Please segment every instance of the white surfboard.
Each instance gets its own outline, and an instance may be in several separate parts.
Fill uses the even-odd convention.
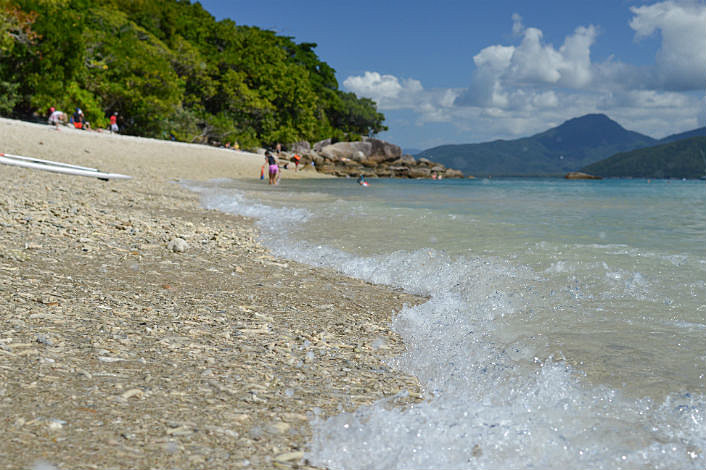
[[[32,162],[70,168],[91,171],[100,171],[98,169],[59,162],[47,160],[44,160],[32,157],[28,157],[11,154],[4,153],[0,153],[0,157],[4,157],[14,159]]]
[[[36,159],[36,158],[0,153],[0,163],[15,166],[72,175],[94,177],[102,180],[117,179],[130,179],[132,176],[116,173],[111,173],[99,171],[98,169],[47,160]]]

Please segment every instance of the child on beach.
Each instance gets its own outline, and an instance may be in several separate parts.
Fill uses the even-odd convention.
[[[278,184],[278,177],[279,169],[276,158],[271,154],[268,150],[265,154],[266,165],[268,165],[269,175],[269,184]]]

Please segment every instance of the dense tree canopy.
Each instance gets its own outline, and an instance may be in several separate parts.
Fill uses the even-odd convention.
[[[313,43],[297,44],[294,40],[257,27],[241,26],[230,20],[217,21],[200,4],[185,0],[0,0],[0,114],[22,117],[34,114],[45,115],[50,106],[69,112],[79,106],[95,127],[105,127],[110,113],[119,112],[121,128],[129,134],[164,138],[171,134],[180,140],[206,142],[238,142],[244,147],[329,138],[353,138],[385,131],[384,118],[373,101],[339,90],[334,70],[316,56]]]

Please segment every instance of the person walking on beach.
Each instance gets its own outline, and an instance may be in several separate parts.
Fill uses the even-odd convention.
[[[292,158],[293,158],[295,165],[295,171],[298,171],[299,163],[300,165],[301,156],[295,153]]]
[[[265,158],[268,168],[269,180],[269,184],[277,184],[277,177],[279,172],[279,168],[276,159],[269,150],[265,154]]]

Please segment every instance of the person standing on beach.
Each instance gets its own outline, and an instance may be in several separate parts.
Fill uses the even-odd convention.
[[[279,169],[276,158],[273,156],[271,152],[267,151],[265,154],[265,159],[268,166],[269,184],[277,184],[277,178],[279,171]]]
[[[119,133],[119,128],[117,122],[117,118],[118,114],[119,113],[115,112],[110,116],[110,129],[111,133]]]
[[[301,156],[295,153],[292,158],[293,158],[295,165],[295,171],[298,171],[299,163],[300,165]]]

